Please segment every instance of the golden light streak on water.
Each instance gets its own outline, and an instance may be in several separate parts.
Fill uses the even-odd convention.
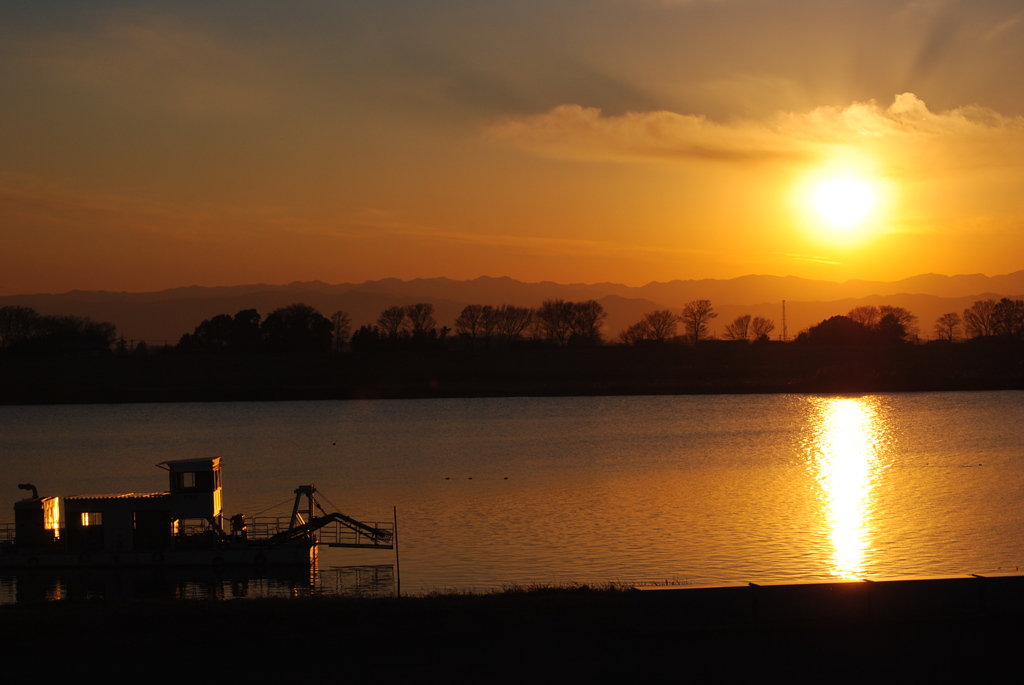
[[[883,431],[875,398],[814,398],[813,425],[813,439],[810,445],[811,464],[818,482],[822,506],[822,516],[827,523],[832,550],[830,562],[831,572],[838,578],[857,578],[863,573],[866,553],[872,536],[872,494],[879,472],[879,452]]]

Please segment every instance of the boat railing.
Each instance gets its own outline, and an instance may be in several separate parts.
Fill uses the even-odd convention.
[[[392,522],[362,522],[365,527],[384,532],[383,541],[379,536],[376,540],[366,532],[350,527],[339,521],[333,521],[315,530],[319,544],[335,547],[373,547],[390,549],[394,526]],[[250,518],[246,522],[247,539],[254,541],[265,540],[288,530],[291,520],[288,516],[278,517],[263,516]]]
[[[382,533],[375,538],[362,530],[352,528],[343,524],[342,522],[334,521],[317,530],[318,544],[336,547],[374,547],[391,549],[393,539],[393,522],[373,522],[361,521],[364,525]]]
[[[15,537],[15,524],[11,523],[0,523],[0,542],[13,542]]]
[[[287,529],[290,523],[290,518],[286,516],[277,517],[267,516],[258,516],[246,519],[246,532],[248,540],[263,540],[271,537]]]

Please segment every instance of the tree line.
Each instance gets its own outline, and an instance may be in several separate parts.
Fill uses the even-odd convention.
[[[989,299],[976,301],[972,306],[964,310],[962,317],[954,312],[944,314],[937,319],[935,326],[936,338],[952,342],[964,335],[969,338],[992,338],[1013,341],[1024,341],[1024,301],[1004,297],[999,300]]]
[[[593,299],[579,302],[551,299],[534,308],[511,305],[468,304],[454,321],[454,329],[437,325],[433,304],[423,303],[390,307],[381,312],[376,321],[353,330],[351,316],[342,310],[326,317],[314,308],[299,302],[273,311],[264,319],[255,308],[240,311],[234,315],[222,314],[204,320],[190,333],[183,335],[174,349],[187,353],[288,352],[292,353],[363,352],[382,350],[439,350],[453,345],[474,348],[507,347],[524,344],[576,348],[606,344],[603,329],[607,314],[602,305]],[[29,307],[7,306],[0,309],[0,348],[16,352],[68,352],[127,351],[114,324],[70,315],[43,316]],[[884,305],[855,307],[845,315],[832,317],[798,334],[795,341],[805,344],[896,344],[920,341],[919,319],[906,308]],[[948,343],[970,338],[1024,342],[1024,301],[1005,298],[979,300],[959,314],[952,312],[939,316],[934,325],[934,338]],[[669,343],[694,345],[711,338],[710,324],[718,315],[709,299],[688,302],[677,314],[668,309],[652,310],[620,333],[616,342],[629,346],[663,345]],[[776,324],[769,318],[744,314],[725,326],[723,338],[731,341],[768,342]]]
[[[413,349],[434,349],[453,338],[471,347],[512,346],[527,340],[558,346],[582,347],[600,344],[603,340],[601,329],[607,314],[599,303],[593,300],[574,302],[555,299],[544,301],[540,307],[533,308],[504,304],[497,306],[477,304],[467,305],[456,318],[454,332],[446,326],[438,330],[433,315],[433,306],[425,303],[392,307],[381,313],[375,325],[364,325],[352,335],[351,345],[353,352],[392,348]]]
[[[184,334],[177,344],[177,351],[189,353],[231,353],[276,352],[305,353],[330,352],[337,334],[347,336],[348,317],[344,312],[338,312],[329,320],[313,307],[298,303],[273,310],[264,320],[256,309],[242,310],[233,316],[225,314],[215,316],[200,323],[191,334]]]
[[[92,352],[109,351],[117,336],[116,326],[108,322],[97,322],[90,318],[70,315],[41,315],[32,308],[20,306],[5,306],[0,309],[0,348],[16,352]]]

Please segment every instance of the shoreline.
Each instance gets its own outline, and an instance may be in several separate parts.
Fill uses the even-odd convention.
[[[840,680],[873,676],[949,675],[951,670],[978,676],[1017,667],[1017,649],[1024,630],[1018,616],[915,620],[859,620],[728,628],[650,629],[636,622],[629,590],[585,587],[518,589],[486,594],[438,594],[417,597],[135,601],[90,600],[0,606],[0,641],[23,662],[48,663],[56,648],[63,658],[58,667],[81,668],[84,661],[115,653],[156,664],[194,652],[211,654],[219,645],[225,658],[209,664],[209,672],[258,675],[281,660],[304,673],[367,674],[390,681],[432,675],[485,678],[489,681],[547,681],[579,678],[684,676],[721,679],[737,675],[802,674],[809,678],[836,677]],[[263,645],[268,660],[254,658],[253,645]],[[308,653],[322,656],[310,663],[299,656]]]

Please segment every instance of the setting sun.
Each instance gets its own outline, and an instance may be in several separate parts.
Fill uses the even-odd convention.
[[[858,227],[868,218],[878,203],[878,192],[871,183],[862,178],[847,176],[827,178],[813,185],[810,192],[810,202],[813,209],[831,228],[845,231]]]

